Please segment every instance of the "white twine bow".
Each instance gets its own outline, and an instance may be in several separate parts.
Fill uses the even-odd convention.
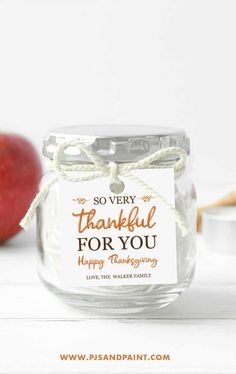
[[[67,140],[58,145],[54,153],[52,166],[56,174],[53,178],[42,187],[32,203],[25,216],[20,222],[20,226],[26,230],[27,230],[38,205],[46,196],[52,186],[61,178],[63,178],[71,182],[78,182],[87,181],[102,177],[108,177],[111,184],[124,184],[119,177],[121,176],[134,182],[147,192],[155,195],[170,212],[178,225],[183,236],[187,235],[189,231],[187,224],[181,214],[161,195],[154,189],[146,183],[140,178],[130,172],[132,170],[150,168],[167,168],[171,166],[167,165],[163,165],[153,164],[153,162],[164,159],[168,156],[177,156],[177,160],[174,162],[173,167],[175,172],[179,172],[185,167],[187,155],[185,151],[178,147],[169,147],[155,152],[149,156],[135,162],[115,164],[115,162],[105,163],[103,161],[90,147],[83,144],[77,139],[67,139]],[[85,164],[63,165],[61,162],[61,156],[63,151],[70,146],[78,148],[85,153],[92,163],[90,164]],[[83,171],[87,173],[81,175],[72,175],[73,172]]]

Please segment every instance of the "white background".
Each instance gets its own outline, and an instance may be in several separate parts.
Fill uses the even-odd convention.
[[[235,46],[236,24],[236,0],[219,0],[19,0],[0,0],[0,131],[18,132],[30,138],[40,151],[43,136],[49,127],[68,124],[157,124],[184,127],[191,137],[194,157],[194,176],[198,189],[200,200],[211,198],[214,191],[236,182],[235,150],[236,122],[236,59]],[[235,345],[236,327],[236,282],[235,277],[236,257],[219,254],[210,254],[199,240],[197,269],[193,284],[176,302],[154,314],[150,320],[88,320],[76,311],[65,306],[45,290],[39,282],[36,271],[35,242],[32,231],[18,235],[0,248],[0,372],[4,373],[105,372],[205,373],[236,373]],[[102,363],[59,362],[59,353],[117,353],[121,352],[138,353],[155,351],[171,353],[172,359],[170,363]]]
[[[199,185],[217,182],[233,183],[236,176],[235,166],[236,82],[236,61],[235,46],[236,24],[235,20],[236,2],[227,0],[182,1],[162,0],[7,0],[0,0],[0,130],[19,132],[29,137],[40,150],[43,136],[49,127],[67,124],[90,123],[154,124],[171,125],[185,128],[191,137],[194,153],[195,180]]]

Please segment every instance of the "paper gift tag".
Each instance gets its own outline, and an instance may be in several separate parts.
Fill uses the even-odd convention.
[[[124,191],[120,194],[113,194],[109,187],[109,179],[105,177],[93,180],[74,183],[61,179],[59,183],[59,210],[61,241],[61,253],[59,267],[60,279],[69,287],[78,287],[147,284],[177,284],[176,243],[176,228],[174,218],[169,210],[154,195],[146,192],[134,182],[121,177],[125,185]],[[152,169],[132,170],[133,174],[141,178],[167,200],[171,205],[175,207],[174,174],[174,169]]]

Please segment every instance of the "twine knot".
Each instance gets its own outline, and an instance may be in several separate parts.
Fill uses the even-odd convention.
[[[54,177],[41,188],[32,203],[25,216],[20,222],[20,226],[27,230],[38,206],[46,196],[52,186],[61,178],[71,182],[77,182],[88,181],[103,177],[108,177],[110,182],[110,188],[113,193],[121,193],[125,187],[124,182],[119,178],[121,176],[134,182],[146,191],[155,195],[166,207],[170,212],[181,230],[183,236],[187,235],[189,231],[188,226],[181,214],[161,195],[140,178],[131,173],[132,170],[150,168],[169,168],[170,164],[166,163],[161,165],[156,162],[171,156],[175,156],[175,160],[171,162],[174,169],[175,173],[179,172],[185,167],[187,155],[183,149],[178,147],[169,147],[155,152],[149,156],[135,162],[118,164],[115,162],[110,162],[107,164],[94,152],[92,148],[84,144],[79,139],[67,139],[56,147],[52,163],[52,167],[55,172]],[[80,163],[69,165],[63,164],[61,160],[63,151],[70,146],[79,148],[87,157],[92,163]]]
[[[110,172],[109,176],[111,184],[118,184],[118,185],[123,183],[118,176],[119,174],[119,169],[118,164],[114,162],[110,162],[108,165],[110,170]]]

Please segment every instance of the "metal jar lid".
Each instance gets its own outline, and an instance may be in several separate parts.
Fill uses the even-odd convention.
[[[51,129],[48,134],[44,139],[43,150],[43,155],[49,159],[53,159],[53,154],[58,144],[69,138],[75,138],[79,139],[84,143],[91,146],[94,151],[106,161],[129,162],[136,161],[153,153],[158,150],[173,146],[183,148],[189,155],[189,139],[183,130],[172,128],[156,126],[106,125],[80,125],[76,126],[68,126]],[[68,163],[75,162],[84,162],[88,161],[86,156],[79,151],[78,147],[68,147],[64,152],[62,156],[62,162]]]

